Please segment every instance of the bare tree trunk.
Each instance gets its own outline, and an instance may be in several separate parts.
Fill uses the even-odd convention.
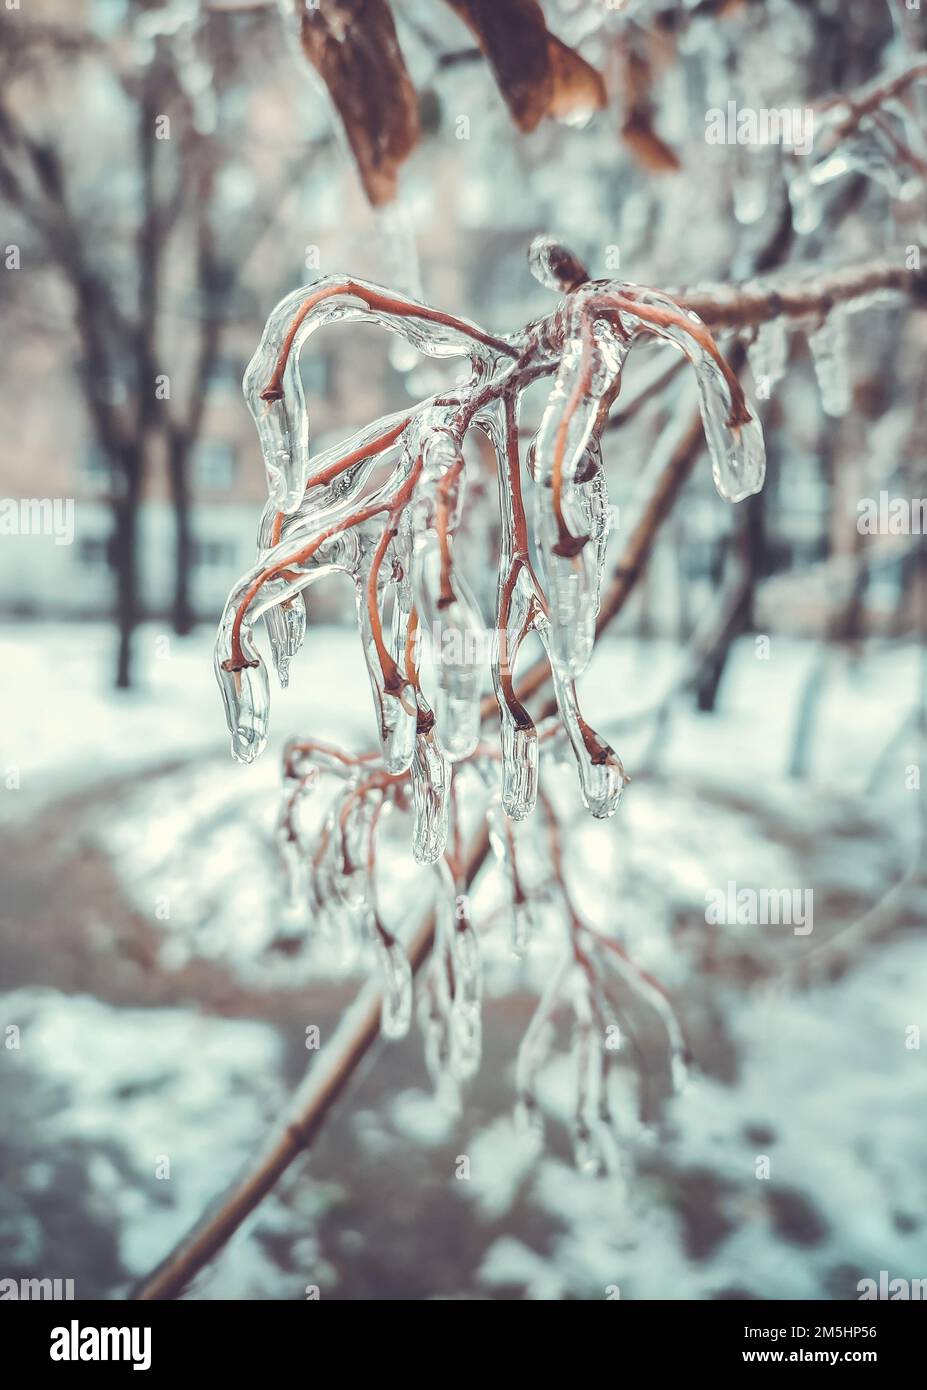
[[[120,690],[131,688],[133,669],[133,638],[139,619],[138,532],[139,507],[141,488],[141,468],[139,459],[130,459],[124,465],[120,475],[125,479],[124,494],[117,499],[114,505],[114,525],[111,554],[116,587],[115,614],[118,641],[117,646],[116,686]]]
[[[717,695],[732,646],[737,637],[750,630],[754,624],[754,603],[757,580],[765,573],[765,551],[763,495],[758,493],[744,503],[744,523],[735,542],[739,553],[736,561],[744,571],[745,579],[742,596],[733,611],[722,637],[699,673],[696,682],[697,704],[699,711],[710,712],[716,707]]]
[[[173,631],[180,636],[188,635],[192,629],[194,620],[191,591],[192,552],[193,544],[188,469],[189,441],[175,433],[170,440],[168,455],[168,470],[175,529],[174,580],[172,619]]]

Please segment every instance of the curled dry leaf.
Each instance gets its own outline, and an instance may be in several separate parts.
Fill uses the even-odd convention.
[[[654,173],[673,173],[679,170],[680,162],[676,154],[654,129],[649,112],[631,111],[622,124],[622,137],[638,164],[647,171]]]
[[[655,130],[652,94],[654,75],[654,61],[641,45],[629,40],[625,46],[622,58],[622,73],[624,113],[621,130],[622,137],[639,165],[650,173],[671,173],[679,170],[681,164],[676,154]]]
[[[343,124],[368,200],[377,207],[396,197],[398,169],[419,142],[420,128],[417,98],[398,43],[394,22],[387,0],[328,0],[320,9],[305,8],[300,0],[293,0],[299,24],[299,37],[304,53],[324,81]]]
[[[405,65],[388,0],[331,0],[317,8],[305,7],[301,0],[287,0],[303,51],[324,82],[343,125],[367,197],[374,206],[386,205],[396,197],[399,168],[420,141],[421,129],[417,96]],[[607,98],[603,78],[593,66],[548,31],[540,3],[533,0],[447,0],[476,37],[517,127],[528,133],[545,117],[573,118],[606,106]]]
[[[505,5],[496,0],[448,0],[449,4],[473,33],[489,65],[514,121],[522,132],[531,132],[546,115],[561,118],[603,108],[607,101],[605,86],[600,73],[577,53],[549,32],[539,0],[510,0]]]

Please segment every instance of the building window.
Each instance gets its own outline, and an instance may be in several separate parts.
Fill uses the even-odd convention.
[[[81,564],[89,568],[101,569],[108,567],[110,563],[111,543],[109,538],[93,537],[82,537],[78,549],[78,555]]]
[[[192,549],[193,563],[196,567],[216,569],[216,568],[231,569],[235,566],[237,552],[234,543],[223,540],[210,538],[194,540]]]
[[[194,474],[195,486],[210,491],[228,490],[234,484],[237,468],[237,459],[235,447],[227,441],[212,440],[204,442],[197,447],[194,459]]]
[[[112,475],[112,471],[106,455],[97,443],[92,442],[87,444],[82,452],[80,460],[80,470],[86,482],[96,488],[108,487]]]
[[[220,355],[213,364],[208,377],[208,388],[209,392],[232,393],[237,394],[241,389],[241,382],[243,373],[241,365],[237,359]]]

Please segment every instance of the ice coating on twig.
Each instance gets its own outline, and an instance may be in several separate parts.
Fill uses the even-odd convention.
[[[388,934],[380,932],[375,940],[384,982],[383,999],[381,1013],[381,1030],[384,1036],[391,1040],[402,1038],[408,1033],[411,1021],[414,1001],[412,974],[408,959],[400,944]]]
[[[327,276],[284,297],[272,311],[260,343],[245,372],[242,388],[261,440],[270,497],[279,510],[291,514],[301,503],[310,471],[309,415],[299,369],[300,353],[307,338],[321,326],[341,321],[373,322],[397,334],[418,351],[434,357],[479,356],[487,352],[490,340],[477,327],[441,314],[407,297],[349,276]]]
[[[460,1090],[478,1072],[482,1051],[482,977],[478,940],[466,906],[466,896],[458,891],[459,887],[449,863],[443,860],[435,864],[437,891],[435,906],[435,942],[420,1011],[420,1024],[424,1034],[427,1065],[439,1094],[456,1106],[459,1102]]]
[[[497,863],[501,869],[506,889],[506,902],[509,918],[509,936],[511,948],[515,955],[522,956],[527,949],[531,932],[532,904],[520,877],[513,827],[510,819],[505,812],[499,793],[495,792],[488,801],[486,814],[491,846]]]
[[[252,634],[255,620],[264,615],[277,675],[284,685],[305,631],[305,590],[322,576],[341,571],[354,580],[359,631],[371,686],[384,769],[392,777],[413,773],[416,857],[440,857],[448,766],[470,758],[481,734],[484,650],[489,646],[491,682],[499,712],[501,805],[512,819],[528,817],[536,801],[540,765],[535,722],[518,692],[515,668],[520,648],[531,631],[542,635],[551,665],[560,715],[576,758],[583,797],[594,816],[612,815],[625,779],[617,756],[580,716],[573,683],[591,660],[606,557],[609,511],[602,435],[627,357],[640,337],[653,334],[679,348],[694,366],[715,484],[729,501],[749,496],[763,484],[762,433],[736,378],[702,321],[665,294],[622,281],[593,281],[576,257],[549,237],[532,244],[531,268],[541,282],[563,296],[551,314],[511,336],[494,336],[476,325],[378,286],[346,276],[326,277],[287,296],[274,310],[245,378],[245,393],[259,432],[270,494],[259,528],[257,565],[233,588],[219,631],[216,660],[236,756],[250,762],[267,741],[267,679]],[[468,359],[468,373],[447,393],[382,418],[316,458],[310,456],[308,414],[299,372],[299,351],[316,328],[343,320],[374,321],[426,354]],[[460,570],[455,550],[467,503],[466,435],[475,426],[487,434],[496,458],[499,484],[500,553],[493,640],[486,644],[487,623]],[[530,497],[524,495],[518,421],[523,390],[541,377],[554,378],[532,449]],[[434,689],[422,689],[418,649],[424,637],[433,655]],[[543,572],[534,572],[532,545]]]
[[[608,508],[603,479],[595,492],[587,488],[600,460],[600,442],[594,433],[616,391],[631,341],[589,307],[596,297],[594,287],[572,307],[574,322],[534,445],[535,527],[549,601],[550,645],[552,660],[575,676],[582,673],[591,657],[601,578],[601,550],[597,543],[602,530],[601,507]]]
[[[423,482],[432,486],[414,505],[415,533],[412,567],[413,587],[420,628],[430,643],[436,670],[435,710],[437,721],[437,740],[447,757],[456,761],[469,757],[479,740],[480,719],[482,620],[476,601],[453,562],[455,535],[462,508],[465,467],[459,443],[449,431],[436,429],[423,446]]]
[[[251,763],[266,747],[270,705],[270,695],[266,668],[257,653],[250,626],[242,628],[240,644],[245,663],[233,671],[225,667],[220,655],[225,641],[220,642],[217,652],[215,669],[226,712],[226,718],[232,740],[231,747],[233,755],[240,762]],[[231,623],[224,623],[219,636],[224,638]]]
[[[759,419],[748,408],[735,377],[718,351],[699,316],[691,310],[682,310],[666,295],[650,290],[635,290],[632,304],[623,315],[623,321],[637,331],[643,330],[664,338],[684,353],[695,369],[702,421],[712,463],[712,476],[720,496],[730,502],[738,502],[761,490],[765,477],[765,449]]]
[[[236,757],[249,762],[264,748],[268,733],[269,685],[254,626],[263,617],[273,666],[285,686],[306,634],[306,592],[317,580],[340,572],[353,583],[359,634],[374,701],[377,750],[354,755],[307,739],[286,745],[283,805],[274,834],[293,912],[305,909],[308,936],[335,941],[345,962],[372,950],[382,977],[381,1031],[390,1039],[407,1033],[413,1010],[412,970],[401,934],[380,913],[376,868],[379,826],[386,811],[411,818],[412,858],[435,874],[434,942],[418,1009],[428,1068],[438,1092],[453,1106],[480,1065],[482,973],[460,828],[459,787],[474,767],[482,780],[489,843],[504,882],[503,910],[513,951],[523,955],[546,926],[544,902],[562,901],[566,948],[520,1049],[516,1076],[519,1124],[538,1140],[541,1128],[537,1080],[564,1017],[569,1018],[576,1101],[571,1128],[577,1165],[591,1174],[613,1170],[616,1153],[608,1094],[619,1008],[608,992],[611,974],[664,1023],[674,1081],[681,1081],[684,1051],[680,1027],[661,987],[635,966],[616,938],[582,921],[566,881],[558,815],[542,780],[542,761],[568,749],[576,766],[582,799],[594,818],[613,816],[627,780],[619,757],[581,714],[576,686],[594,651],[610,524],[604,432],[629,352],[648,334],[672,343],[694,367],[715,484],[730,501],[750,495],[763,483],[762,436],[738,381],[703,323],[665,294],[620,281],[593,281],[575,257],[548,237],[532,246],[531,270],[559,299],[551,313],[509,337],[496,337],[467,322],[366,282],[329,276],[278,304],[246,375],[245,390],[264,452],[269,496],[258,526],[256,563],[233,587],[216,636],[216,668]],[[310,456],[308,413],[299,376],[299,351],[315,328],[342,320],[372,320],[432,357],[463,357],[466,367],[455,387],[373,422],[318,456]],[[482,610],[462,571],[459,549],[485,481],[466,446],[474,429],[488,439],[498,482],[498,568],[492,617]],[[515,666],[530,635],[539,636],[550,668],[556,707],[545,707],[540,733]],[[519,424],[525,391],[544,378],[550,383],[547,402],[525,454]],[[314,811],[315,831],[307,833],[302,814],[319,779],[335,783],[334,798]],[[498,712],[498,733],[486,732],[488,684]],[[518,834],[539,804],[543,823]],[[526,878],[521,849],[530,842]]]

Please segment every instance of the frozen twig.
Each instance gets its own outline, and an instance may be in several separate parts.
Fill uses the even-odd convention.
[[[539,588],[526,560],[526,528],[528,523],[521,492],[516,419],[512,401],[519,382],[529,376],[533,353],[548,353],[547,370],[561,369],[567,349],[563,306],[555,317],[541,326],[535,326],[516,359],[506,352],[503,362],[485,342],[476,353],[477,365],[469,405],[454,397],[437,404],[450,412],[436,423],[439,443],[448,436],[458,447],[440,454],[440,465],[429,472],[427,456],[435,441],[419,431],[406,444],[405,464],[400,461],[392,491],[380,492],[376,515],[385,512],[389,518],[388,529],[371,538],[369,554],[381,567],[402,520],[395,510],[411,479],[427,475],[438,493],[452,473],[458,482],[462,471],[458,468],[460,423],[467,426],[485,412],[484,425],[496,446],[502,493],[510,509],[505,516],[508,539],[504,545],[500,578],[500,601],[510,605],[521,570],[528,585],[514,630],[510,608],[503,608],[507,631],[522,632],[527,616],[540,623],[542,635],[549,637],[545,625],[552,606],[547,595]],[[290,1108],[285,1125],[223,1199],[198,1224],[136,1292],[138,1299],[174,1298],[222,1247],[301,1153],[309,1147],[324,1120],[358,1066],[377,1040],[390,984],[388,975],[383,989],[367,985],[324,1053],[316,1062]],[[748,328],[783,313],[797,318],[826,312],[834,304],[888,289],[922,295],[921,277],[879,264],[831,275],[813,286],[783,287],[774,290],[758,285],[735,291],[702,292],[681,297],[681,311],[696,310],[708,328]],[[593,621],[595,637],[600,635],[621,612],[643,573],[663,523],[680,495],[702,448],[703,424],[697,417],[686,420],[661,470],[609,584],[602,595]],[[608,953],[626,976],[627,982],[644,989],[651,1005],[659,1011],[670,1033],[674,1057],[681,1062],[681,1040],[660,986],[637,970],[624,954],[618,942],[584,925],[575,938],[570,959],[580,972],[575,982],[579,1057],[585,1079],[581,1088],[582,1114],[588,1115],[590,1105],[608,1105],[601,1079],[600,1030],[605,1018],[602,1000],[582,938],[587,937],[589,946]],[[261,581],[260,588],[284,577],[291,566],[300,569],[306,546],[315,543],[305,539],[307,530],[303,498],[310,471],[307,450],[303,458],[297,449],[305,424],[301,415],[281,423],[279,416],[263,424],[266,457],[268,439],[275,444],[274,461],[281,459],[280,441],[296,452],[285,460],[291,476],[287,477],[268,468],[272,494],[282,501],[289,500],[269,553],[274,557],[268,567],[266,554],[243,590],[234,590],[221,642],[227,642],[236,614],[246,615],[251,602],[247,592],[269,567],[274,573]],[[608,288],[579,286],[570,271],[573,286],[567,289],[568,299],[578,293],[575,348],[569,373],[564,377],[563,390],[553,393],[545,442],[543,426],[534,452],[542,454],[540,468],[535,458],[534,477],[543,479],[546,467],[549,482],[553,482],[554,462],[559,458],[559,475],[563,486],[565,453],[557,441],[568,434],[580,400],[594,430],[600,432],[608,418],[608,406],[614,396],[601,384],[591,400],[587,401],[589,380],[589,322],[597,323],[596,311],[604,305]],[[433,738],[437,722],[424,717],[416,668],[397,660],[403,648],[392,647],[384,656],[383,640],[369,624],[370,606],[365,602],[360,605],[375,664],[371,674],[380,699],[394,693],[409,703],[413,741],[417,730],[419,752],[426,763],[434,754],[434,744],[421,742]],[[503,697],[478,704],[477,736],[468,752],[478,755],[483,746],[478,741],[478,722],[493,719],[496,710],[513,712],[517,729],[523,702],[541,690],[551,679],[559,683],[558,698],[547,709],[570,713],[569,692],[573,687],[564,680],[564,653],[554,654],[551,659],[532,668],[521,682],[497,685]],[[643,311],[635,323],[635,332],[648,325],[674,335],[682,330],[679,308],[661,296],[648,303],[646,291],[621,287],[618,304],[612,303],[614,337],[607,350],[617,350],[617,361],[623,361],[623,342],[629,326],[625,307],[634,303]],[[456,889],[470,887],[484,863],[491,843],[485,826],[467,855],[461,854],[458,827],[455,822],[447,868],[440,864],[443,878]],[[258,394],[267,387],[268,368],[276,373],[271,383],[285,382],[289,364],[280,360],[280,345],[292,321],[292,311],[283,317],[277,338],[272,337],[258,363]],[[433,594],[438,600],[448,595],[447,546],[452,546],[454,506],[448,494],[443,512],[444,542],[434,550],[438,561],[432,571]],[[417,927],[405,947],[410,971],[416,971],[430,953],[439,918],[433,912]],[[358,759],[352,772],[350,756],[316,746],[302,749],[306,757],[321,756],[340,766],[344,774],[362,779],[355,787],[372,786],[378,776],[371,776],[371,758]],[[322,529],[333,526],[332,517],[352,518],[351,507],[358,511],[357,486],[351,499],[350,487],[356,480],[349,474],[349,499],[346,505],[326,495],[305,494],[328,518]],[[743,359],[743,348],[736,344],[721,380],[731,389],[724,394],[726,419],[738,418],[737,393],[731,388]],[[401,787],[415,772],[415,763],[409,775],[401,768],[390,771],[387,763],[386,777],[379,772],[378,791]],[[442,329],[457,349],[462,338],[475,342],[469,326],[444,322]],[[596,468],[577,455],[568,474],[571,488]],[[390,670],[389,662],[396,664],[402,682],[399,690],[391,693],[388,680],[377,681],[376,670]],[[360,570],[365,595],[375,597],[368,566]],[[272,410],[281,408],[283,399],[274,391],[266,405]],[[302,767],[297,744],[291,775],[299,777]],[[556,525],[551,533],[555,542],[547,551],[549,564],[560,533]],[[227,670],[228,675],[238,680],[251,667]],[[417,308],[411,308],[397,318],[416,321]],[[408,605],[407,619],[415,603],[399,594],[399,606]],[[500,384],[495,396],[491,383],[493,372],[500,372]],[[459,972],[466,964],[462,960],[450,961],[452,970]],[[290,590],[275,593],[278,603],[289,597]],[[372,864],[371,839],[366,840],[369,869]],[[549,1007],[553,1007],[557,995],[552,981]],[[372,300],[367,295],[363,309],[372,314]],[[352,791],[352,806],[364,798]],[[304,538],[298,547],[293,540],[300,532]],[[454,805],[453,783],[447,800]],[[585,455],[588,433],[579,454]],[[468,698],[472,700],[474,687],[470,684]],[[389,729],[384,752],[389,752]],[[409,491],[409,502],[415,492],[414,485]],[[579,1137],[586,1143],[585,1128]],[[418,312],[418,326],[425,318]],[[339,534],[351,529],[342,525]],[[691,340],[682,346],[691,349]],[[374,429],[369,437],[379,437]]]

